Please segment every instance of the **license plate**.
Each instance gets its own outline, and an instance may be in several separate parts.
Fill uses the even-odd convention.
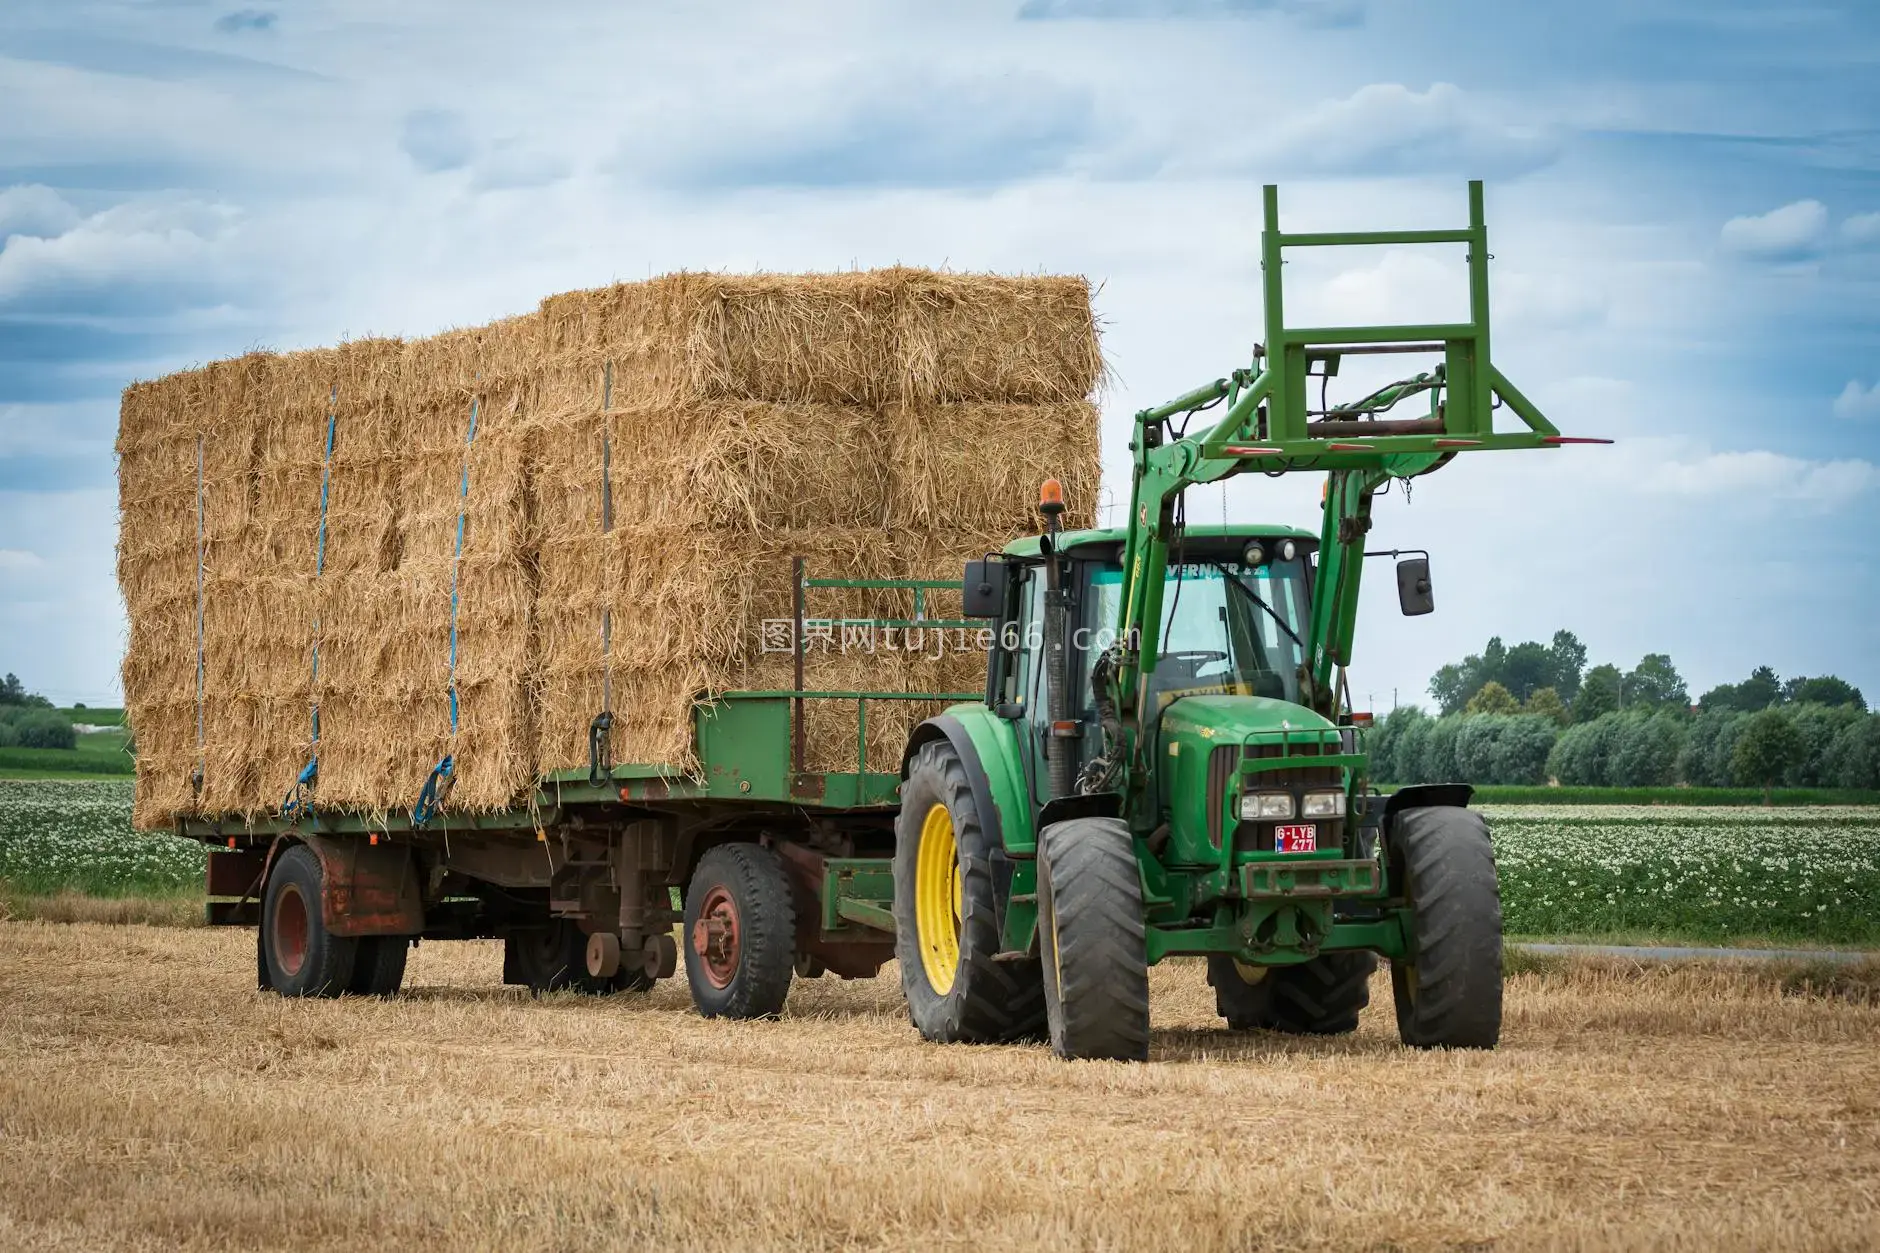
[[[1317,852],[1316,826],[1312,824],[1298,824],[1296,825],[1281,825],[1275,828],[1275,838],[1274,851],[1280,853]]]

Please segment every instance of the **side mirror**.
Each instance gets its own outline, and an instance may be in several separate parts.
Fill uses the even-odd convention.
[[[1009,569],[1004,561],[987,559],[967,563],[963,580],[963,615],[969,618],[998,618],[1004,611],[1008,587]]]
[[[1401,610],[1404,616],[1417,616],[1431,613],[1435,609],[1430,573],[1430,564],[1428,558],[1412,558],[1400,561],[1396,567],[1397,584]]]

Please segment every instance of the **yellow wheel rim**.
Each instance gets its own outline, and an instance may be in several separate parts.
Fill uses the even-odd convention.
[[[960,959],[960,933],[962,910],[962,878],[953,823],[944,804],[934,804],[923,819],[916,859],[915,909],[922,966],[931,988],[937,995],[946,996],[953,988]]]

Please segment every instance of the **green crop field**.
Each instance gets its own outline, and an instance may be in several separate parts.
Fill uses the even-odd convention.
[[[200,892],[206,853],[202,846],[170,835],[139,835],[130,826],[132,786],[128,780],[0,780],[0,885],[12,896],[35,896],[69,892],[106,897],[147,895],[166,896]]]
[[[9,747],[0,748],[0,779],[30,779],[108,776],[126,778],[134,773],[134,760],[127,750],[128,731],[121,729],[80,733],[73,749]]]
[[[1796,807],[1783,809],[1565,805],[1485,807],[1497,847],[1506,930],[1512,935],[1694,942],[1880,945],[1880,808]],[[14,899],[72,892],[98,897],[187,895],[201,892],[203,848],[167,835],[138,835],[130,829],[131,786],[128,780],[0,780],[0,888]]]

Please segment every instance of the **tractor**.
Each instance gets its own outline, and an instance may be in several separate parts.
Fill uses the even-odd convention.
[[[927,1040],[995,1042],[1045,1037],[1063,1059],[1146,1059],[1150,1041],[1150,966],[1170,957],[1204,958],[1219,1012],[1230,1028],[1328,1035],[1354,1030],[1380,956],[1389,960],[1399,1036],[1410,1047],[1493,1048],[1502,1022],[1502,931],[1496,865],[1488,830],[1465,783],[1375,789],[1363,747],[1370,714],[1352,709],[1347,678],[1365,559],[1392,556],[1403,614],[1434,610],[1428,554],[1368,550],[1374,500],[1394,483],[1432,474],[1462,453],[1610,442],[1562,435],[1490,360],[1487,241],[1481,183],[1471,182],[1466,229],[1303,234],[1280,231],[1276,188],[1265,187],[1261,242],[1265,335],[1248,365],[1134,417],[1129,511],[1116,528],[1063,529],[1063,489],[1043,484],[1040,532],[966,567],[963,613],[992,628],[985,696],[922,723],[906,747],[893,857],[894,946],[912,1020]],[[1288,248],[1462,243],[1467,249],[1469,320],[1449,324],[1292,328],[1284,318],[1282,267]],[[1183,505],[1187,489],[1249,473],[1325,475],[1318,529],[1189,524]],[[1333,405],[1328,384],[1353,357],[1438,356],[1433,368]],[[1496,431],[1501,410],[1520,428]]]

